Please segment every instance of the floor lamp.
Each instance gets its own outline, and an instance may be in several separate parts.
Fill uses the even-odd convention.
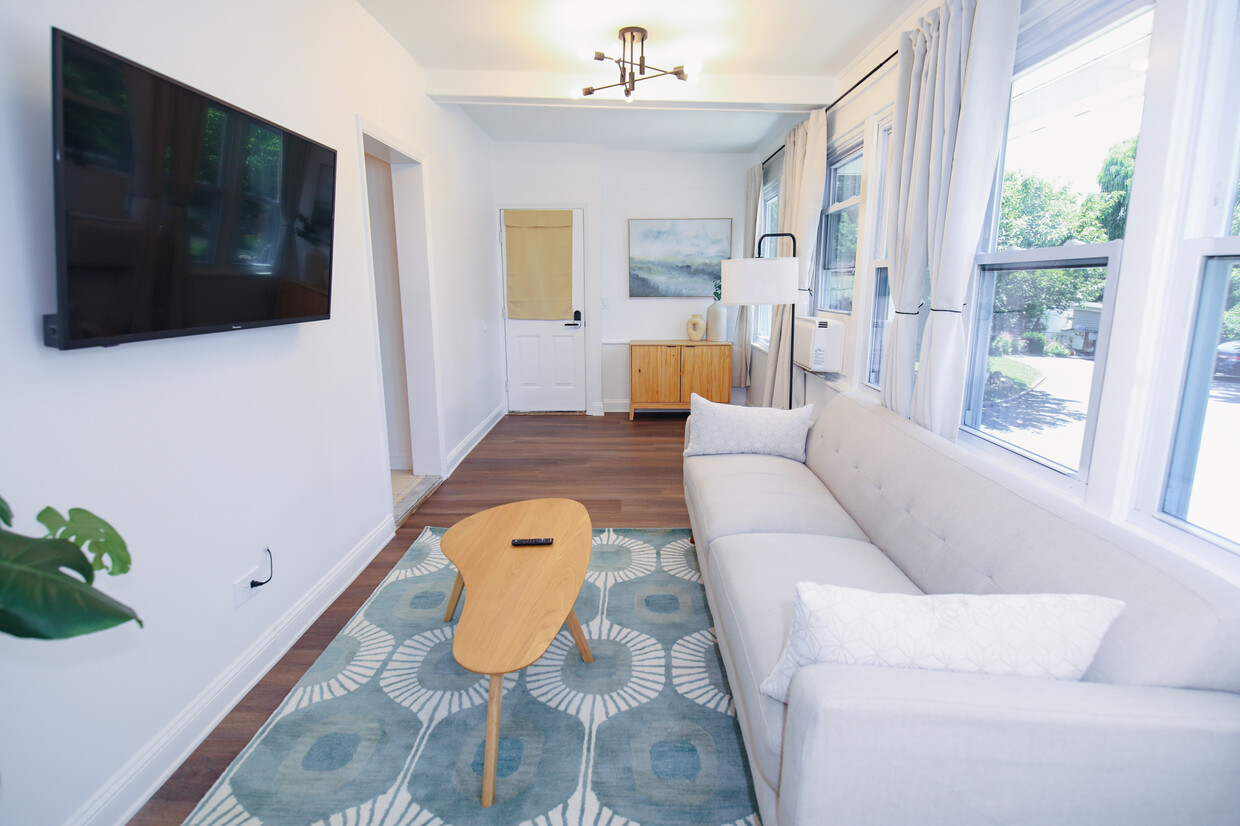
[[[799,291],[799,271],[795,238],[791,233],[769,233],[761,236],[757,244],[758,258],[725,259],[721,263],[721,303],[728,305],[768,305],[793,304],[793,316],[790,326],[789,355],[789,409],[792,409],[792,387],[795,368],[792,348],[795,325],[795,306]],[[772,237],[787,237],[792,239],[792,257],[761,258],[762,241]]]

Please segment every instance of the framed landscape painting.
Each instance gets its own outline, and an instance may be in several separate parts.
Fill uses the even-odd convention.
[[[713,297],[716,283],[720,280],[720,261],[731,257],[731,218],[717,219],[629,219],[629,297]]]

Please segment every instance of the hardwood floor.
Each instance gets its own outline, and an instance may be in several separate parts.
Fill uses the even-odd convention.
[[[358,577],[223,720],[129,822],[141,826],[161,826],[181,823],[324,649],[380,583],[425,526],[448,526],[479,510],[519,499],[558,497],[577,499],[587,507],[594,527],[689,527],[683,496],[681,467],[685,413],[643,413],[632,423],[624,413],[601,416],[506,416],[453,473],[398,529],[395,536]]]

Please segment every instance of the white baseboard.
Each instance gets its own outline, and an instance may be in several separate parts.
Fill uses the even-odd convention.
[[[472,450],[507,413],[506,405],[500,405],[495,408],[492,413],[462,440],[447,456],[447,465],[444,475],[445,480],[449,477]]]
[[[205,689],[68,819],[69,826],[92,826],[127,823],[168,778],[232,709],[276,663],[321,614],[343,591],[395,534],[395,524],[390,513],[356,545],[309,591]]]
[[[628,413],[630,400],[626,398],[624,399],[605,399],[603,404],[605,412],[621,412]]]

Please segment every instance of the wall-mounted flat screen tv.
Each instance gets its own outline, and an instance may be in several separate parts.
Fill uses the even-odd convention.
[[[53,112],[58,311],[44,318],[45,345],[65,349],[325,319],[330,317],[336,151],[58,30],[53,30]]]

